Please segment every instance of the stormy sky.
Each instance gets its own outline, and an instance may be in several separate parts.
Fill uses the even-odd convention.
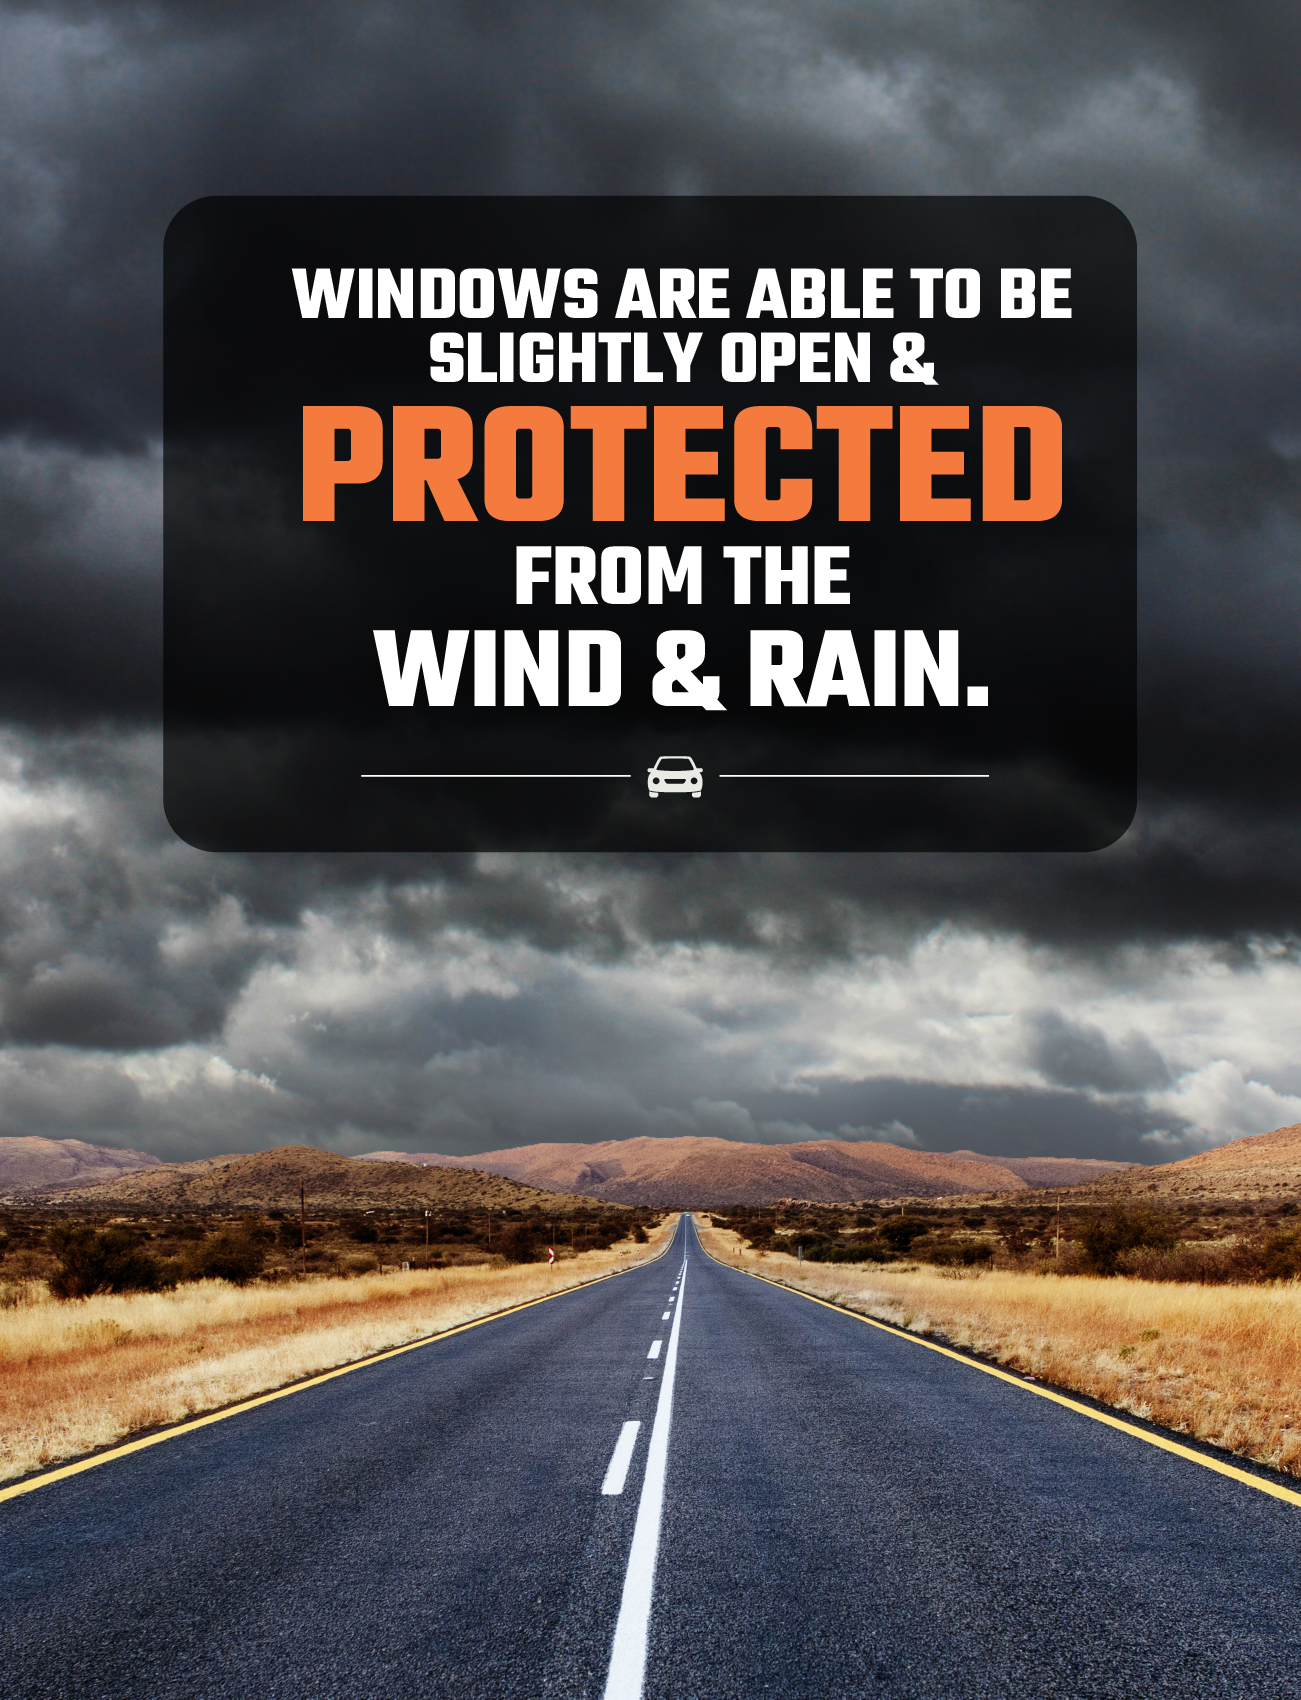
[[[974,4],[959,0],[655,4],[299,5],[230,3],[0,8],[0,1133],[82,1138],[177,1158],[305,1140],[349,1153],[382,1147],[464,1154],[530,1141],[696,1133],[776,1141],[835,1135],[952,1149],[1164,1160],[1301,1118],[1298,931],[1299,331],[1298,12],[1279,3]],[[1140,276],[1140,805],[1133,829],[1110,851],[1085,855],[419,856],[208,855],[176,840],[161,814],[161,247],[168,220],[202,194],[1092,194],[1116,202],[1138,231]]]

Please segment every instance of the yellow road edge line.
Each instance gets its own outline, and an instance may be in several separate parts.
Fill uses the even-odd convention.
[[[1150,1433],[1125,1420],[1094,1409],[1068,1396],[1027,1381],[1019,1376],[975,1360],[959,1352],[924,1339],[907,1331],[831,1302],[775,1279],[725,1263],[707,1250],[701,1241],[701,1249],[714,1263],[768,1284],[958,1362],[1036,1396],[1062,1406],[1163,1450],[1242,1483],[1279,1500],[1301,1506],[1301,1492],[1270,1481],[1162,1436]]]
[[[580,1291],[586,1287],[648,1267],[666,1256],[672,1240],[659,1254],[625,1270],[613,1270],[567,1288],[504,1309],[335,1368],[287,1386],[251,1398],[67,1464],[24,1481],[0,1489],[0,1503],[92,1469],[109,1462],[203,1428],[271,1402],[280,1400],[356,1371],[446,1339],[463,1332]]]

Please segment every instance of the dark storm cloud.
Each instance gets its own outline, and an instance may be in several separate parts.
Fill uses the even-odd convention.
[[[37,723],[80,718],[154,721],[161,710],[161,589],[160,576],[161,458],[108,452],[85,457],[65,448],[12,441],[0,444],[0,536],[4,562],[0,582],[0,718]]]
[[[1216,0],[1128,0],[1127,4],[1107,9],[1113,17],[1134,19],[1158,42],[1165,42],[1171,58],[1193,69],[1214,108],[1248,133],[1282,146],[1294,143],[1301,134],[1301,121],[1295,96],[1295,68],[1301,57],[1301,16],[1287,0],[1260,0],[1234,8],[1231,17]]]
[[[5,1130],[94,1135],[181,1155],[296,1137],[465,1151],[534,1138],[709,1130],[762,1139],[898,1126],[926,1145],[1180,1156],[1138,1140],[1267,1126],[1301,1084],[1250,1051],[1245,1020],[1222,1042],[1238,1059],[1226,1077],[1210,1051],[1170,1040],[1168,966],[1183,941],[1207,940],[1227,996],[1257,972],[1251,938],[1296,932],[1300,814],[1286,781],[1301,732],[1294,653],[1301,592],[1301,432],[1294,8],[1130,5],[490,6],[80,5],[0,13],[0,310],[7,331],[0,395],[0,713],[17,729],[9,748],[0,915]],[[1137,226],[1141,267],[1142,807],[1127,839],[1097,856],[739,856],[694,858],[204,857],[172,839],[157,806],[158,636],[161,235],[175,210],[205,193],[762,193],[1092,193],[1116,201]],[[937,928],[1049,952],[1044,986],[1007,991],[1015,1039],[1001,1052],[947,1060],[942,1036],[904,1066],[825,1056],[777,1010],[746,1005],[747,974],[781,973],[813,999],[820,965],[899,964]],[[646,960],[647,986],[680,940],[752,965],[699,976],[718,1005],[703,1028],[607,979]],[[1151,976],[1147,1002],[1115,1029],[1076,1009],[1065,958]],[[916,1030],[941,1034],[949,1017],[914,991]],[[401,963],[412,984],[375,992],[376,961]],[[530,963],[520,994],[497,988],[516,950]],[[266,1058],[248,1035],[270,986]],[[1142,973],[1122,965],[1139,946],[1156,954]],[[426,985],[409,965],[448,959]]]
[[[1196,1146],[1180,1143],[1187,1129],[1181,1124],[1169,1148],[1158,1153],[1146,1139],[1153,1125],[1152,1110],[1137,1097],[1121,1095],[1100,1098],[1073,1091],[1038,1088],[976,1087],[884,1078],[850,1083],[821,1082],[812,1122],[792,1095],[758,1095],[749,1103],[756,1120],[779,1124],[784,1112],[792,1139],[875,1139],[925,1150],[970,1150],[1007,1157],[1059,1154],[1147,1164],[1188,1154]]]
[[[158,431],[158,307],[161,232],[174,211],[201,194],[605,192],[1078,192],[1110,194],[1144,224],[1149,354],[1193,384],[1223,380],[1220,362],[1287,399],[1287,378],[1270,354],[1289,312],[1295,231],[1281,228],[1272,196],[1286,192],[1290,161],[1252,150],[1233,113],[1278,76],[1278,19],[1273,8],[1237,8],[1219,29],[1206,5],[1181,29],[1153,7],[1103,9],[1063,22],[1059,8],[994,5],[766,7],[316,6],[308,26],[299,7],[102,6],[10,13],[3,29],[9,63],[7,321],[22,328],[0,395],[0,426],[123,444]]]
[[[524,1141],[696,1133],[780,1142],[814,1137],[879,1138],[924,1146],[1152,1159],[1182,1155],[1216,1135],[1301,1117],[1301,1069],[1287,1066],[1290,1009],[1301,990],[1297,953],[1131,942],[1109,960],[949,918],[889,913],[891,888],[850,898],[793,861],[785,891],[761,884],[781,859],[760,859],[755,870],[697,863],[584,866],[569,858],[206,857],[170,836],[158,810],[154,738],[8,739],[0,753],[0,1016],[0,1132],[89,1137],[177,1157],[307,1139],[350,1151],[395,1147],[460,1154]]]
[[[1143,618],[1145,795],[1204,798],[1219,814],[1251,798],[1252,781],[1301,729],[1278,654],[1296,616],[1294,580],[1278,568],[1301,544],[1295,467],[1278,448],[1298,433],[1295,169],[1283,132],[1240,121],[1253,85],[1274,86],[1279,18],[1274,8],[1235,9],[1231,27],[1208,5],[1176,18],[1155,6],[1112,7],[1066,23],[1056,7],[833,5],[798,8],[317,7],[307,28],[299,8],[83,7],[9,16],[4,28],[11,91],[7,183],[12,232],[0,280],[14,353],[0,382],[0,429],[97,448],[137,446],[159,431],[158,314],[161,233],[173,212],[199,194],[559,191],[1086,192],[1113,197],[1138,225],[1143,269],[1145,549]],[[146,711],[156,700],[155,619],[146,599],[157,561],[112,606],[92,562],[28,549],[17,525],[1,670],[11,716],[46,712],[56,688],[70,716]],[[1243,735],[1260,740],[1260,762],[1241,762]]]
[[[162,817],[157,795],[157,741],[92,735],[28,739],[5,752],[10,773],[0,899],[0,1032],[12,1042],[124,1050],[211,1039],[220,1033],[232,1001],[254,968],[290,954],[304,916],[337,907],[362,912],[377,937],[417,950],[446,931],[472,928],[486,939],[522,938],[539,950],[579,949],[600,956],[623,951],[625,939],[606,901],[568,892],[542,867],[499,873],[466,857],[206,857],[175,840]]]
[[[1044,1076],[1058,1086],[1093,1088],[1108,1094],[1170,1084],[1169,1070],[1154,1046],[1141,1034],[1130,1034],[1117,1044],[1097,1027],[1071,1020],[1058,1010],[1036,1012],[1027,1018],[1034,1034],[1030,1054]]]

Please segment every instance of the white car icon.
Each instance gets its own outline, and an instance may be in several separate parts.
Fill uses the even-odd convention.
[[[691,757],[678,755],[660,756],[654,765],[648,769],[648,792],[652,800],[664,794],[690,795],[696,801],[701,799],[704,774]]]

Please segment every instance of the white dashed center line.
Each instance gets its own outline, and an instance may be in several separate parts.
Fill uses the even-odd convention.
[[[666,1310],[661,1319],[662,1321],[669,1320],[671,1313]]]
[[[648,1359],[655,1359],[659,1357],[663,1344],[663,1339],[658,1339],[653,1341],[647,1355]]]
[[[641,1424],[637,1421],[624,1422],[600,1490],[603,1495],[622,1495]]]
[[[644,1683],[650,1615],[667,1471],[667,1458],[678,1345],[682,1314],[681,1307],[673,1320],[649,1446],[643,1482],[603,1700],[641,1700]],[[649,1355],[657,1355],[662,1342],[656,1340]]]

